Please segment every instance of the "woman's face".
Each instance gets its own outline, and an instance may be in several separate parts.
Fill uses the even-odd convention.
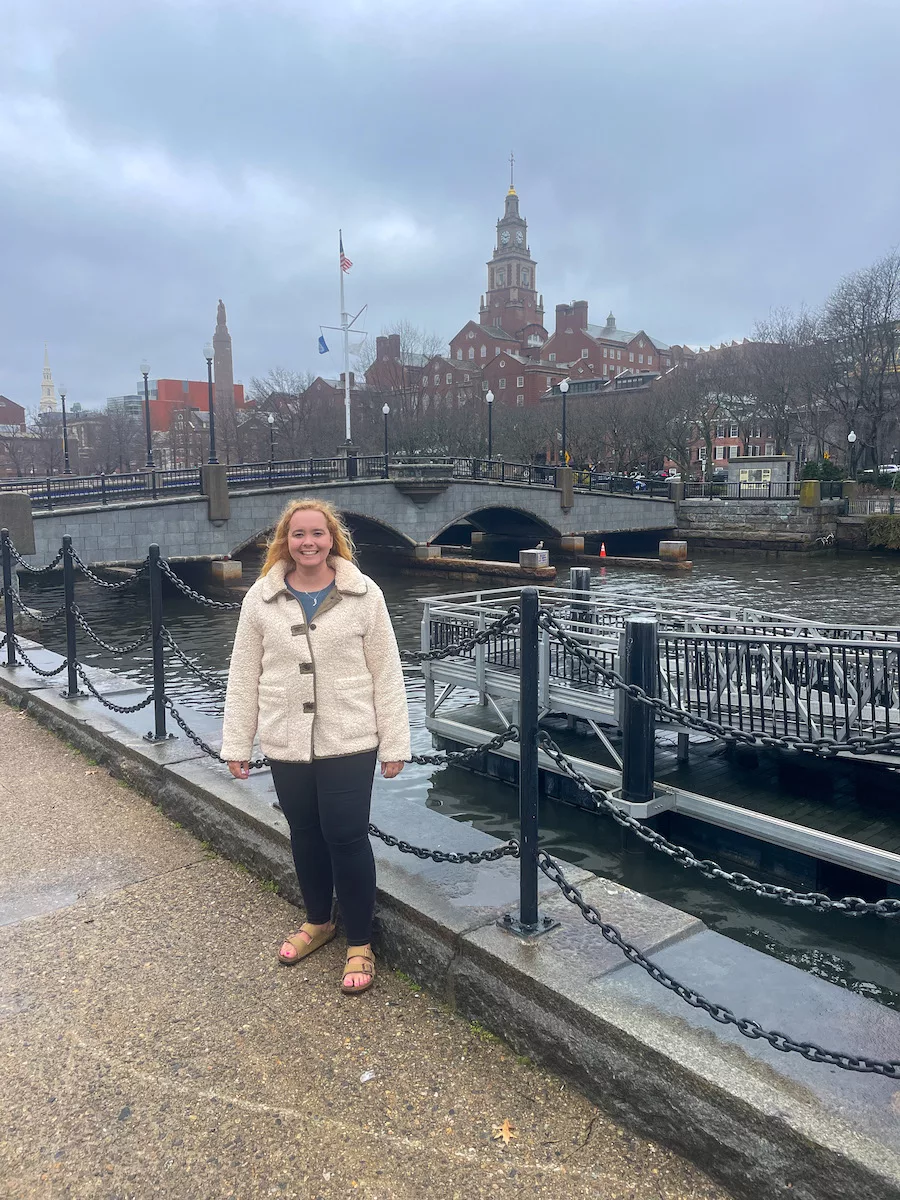
[[[300,569],[308,571],[324,564],[332,548],[333,542],[324,514],[314,509],[296,511],[290,519],[288,534],[288,548],[294,562]]]

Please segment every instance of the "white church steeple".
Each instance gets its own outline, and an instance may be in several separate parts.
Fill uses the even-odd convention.
[[[49,362],[47,344],[45,343],[41,396],[39,404],[39,413],[57,412],[57,400]]]

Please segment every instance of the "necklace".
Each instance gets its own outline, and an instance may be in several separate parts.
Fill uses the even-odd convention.
[[[323,587],[314,591],[307,591],[292,586],[292,590],[306,597],[310,602],[313,609],[317,607],[320,600],[325,592],[329,591],[333,585],[333,581]]]

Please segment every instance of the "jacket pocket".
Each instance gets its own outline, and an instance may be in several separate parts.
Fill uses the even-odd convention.
[[[340,728],[343,736],[355,740],[362,738],[375,738],[377,734],[377,723],[374,702],[374,684],[371,676],[368,673],[333,681],[334,693],[334,701],[340,714]]]
[[[260,682],[258,700],[259,709],[258,734],[261,745],[285,747],[287,743],[287,709],[284,688]]]

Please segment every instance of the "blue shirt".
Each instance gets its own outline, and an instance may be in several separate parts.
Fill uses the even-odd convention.
[[[294,597],[300,602],[308,621],[312,620],[321,603],[334,587],[333,581],[320,590],[308,593],[298,590],[285,581],[285,585]]]

